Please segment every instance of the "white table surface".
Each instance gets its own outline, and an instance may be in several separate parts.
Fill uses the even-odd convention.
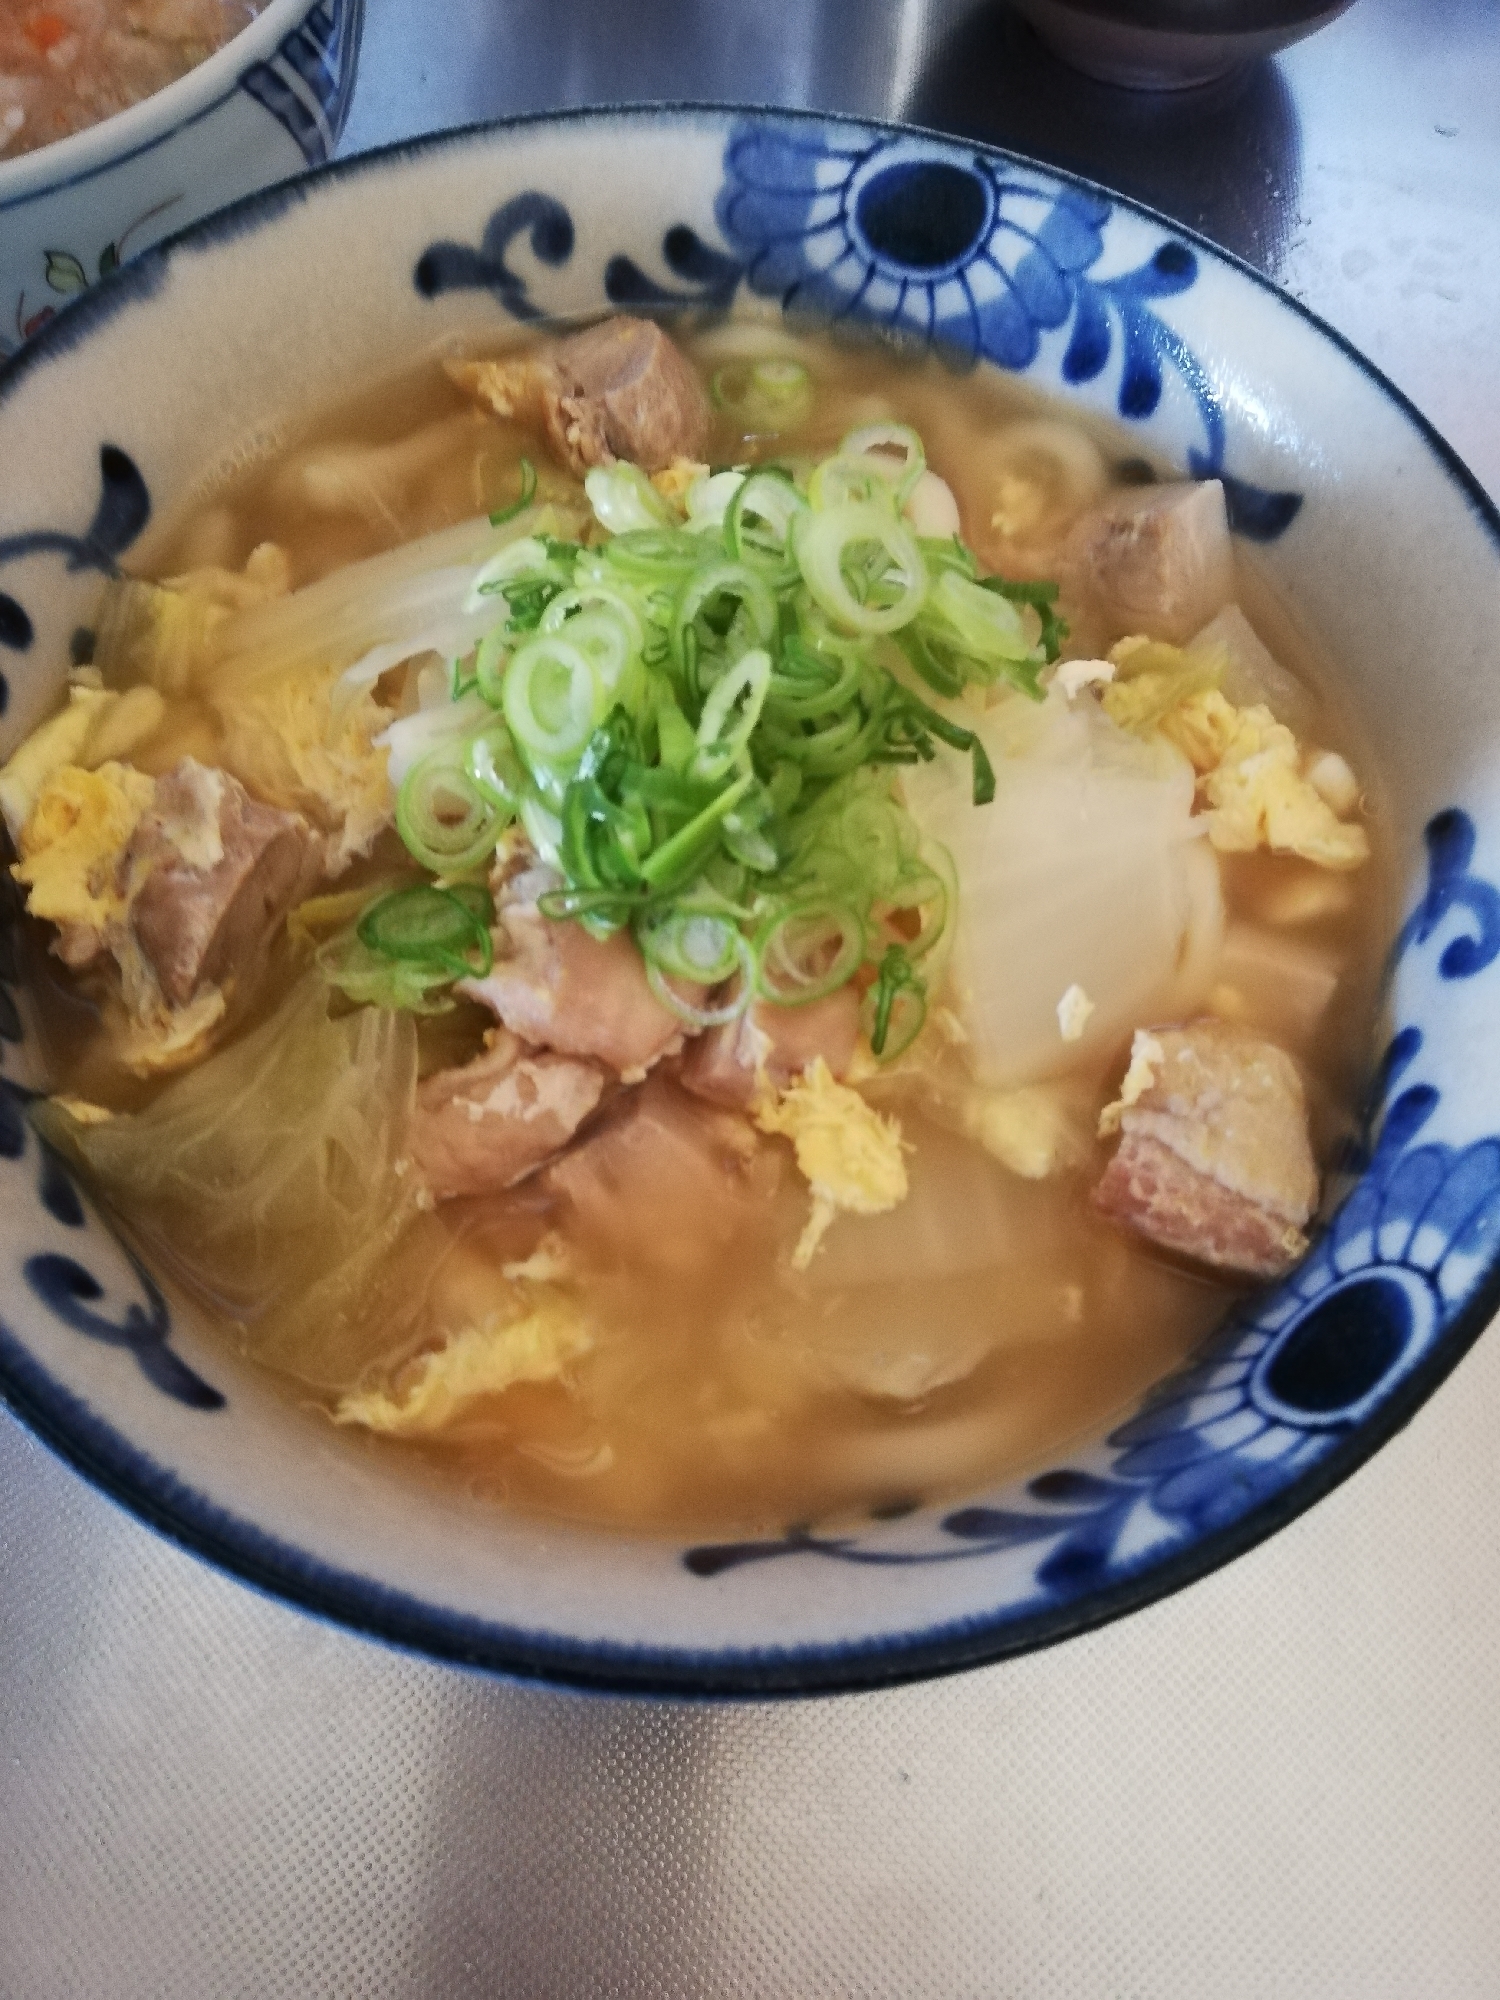
[[[536,1995],[1013,1995],[1046,2000],[1447,2000],[1500,1993],[1500,1341],[1492,1330],[1401,1435],[1343,1487],[1267,1544],[1172,1599],[1051,1651],[934,1684],[808,1703],[714,1707],[590,1698],[490,1680],[383,1649],[255,1595],[160,1540],[83,1484],[0,1409],[0,2000]],[[755,99],[890,114],[1015,145],[1139,194],[1266,269],[1382,365],[1500,496],[1500,0],[1363,0],[1331,29],[1227,91],[1175,103],[1132,99],[1068,77],[1004,11],[951,0],[369,0],[366,52],[345,151],[434,126],[555,103],[674,97]]]

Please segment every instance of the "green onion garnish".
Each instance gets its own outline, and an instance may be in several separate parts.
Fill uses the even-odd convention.
[[[355,926],[359,941],[371,951],[391,959],[413,962],[449,977],[485,976],[492,966],[492,945],[488,918],[489,900],[483,895],[483,913],[472,898],[424,884],[391,893],[369,907]]]
[[[960,539],[918,539],[901,510],[927,465],[921,439],[907,427],[878,422],[851,433],[819,466],[731,467],[689,489],[684,522],[635,466],[605,467],[586,484],[598,519],[595,546],[538,533],[509,542],[470,581],[464,606],[484,635],[450,669],[452,730],[423,710],[427,748],[400,786],[396,824],[411,853],[438,880],[382,899],[366,912],[330,976],[351,995],[414,1008],[441,1005],[445,985],[489,966],[491,909],[480,876],[513,819],[562,883],[538,898],[543,914],[602,936],[629,929],[657,997],[695,1029],[731,1019],[753,1000],[801,1007],[861,978],[863,1019],[877,1058],[892,1061],[918,1034],[953,931],[957,887],[947,853],[926,840],[900,800],[899,768],[957,752],[971,759],[974,804],[993,799],[997,779],[979,735],[950,705],[969,688],[1004,685],[1039,699],[1039,674],[1065,635],[1053,585],[988,578]],[[800,365],[777,360],[720,370],[713,393],[736,416],[767,398],[787,423],[811,388]],[[502,526],[535,499],[536,469],[521,461],[519,502],[494,518]]]
[[[537,489],[537,476],[535,467],[529,459],[523,456],[519,462],[520,480],[520,493],[516,501],[506,508],[491,513],[489,517],[491,526],[496,527],[504,525],[517,517],[531,504]]]

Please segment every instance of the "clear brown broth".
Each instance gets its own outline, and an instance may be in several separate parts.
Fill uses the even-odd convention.
[[[474,1410],[435,1444],[367,1440],[370,1452],[421,1459],[474,1491],[526,1508],[629,1528],[695,1534],[760,1530],[927,1501],[1030,1469],[1099,1431],[1200,1342],[1222,1316],[1236,1289],[1148,1251],[1096,1217],[1087,1196],[1102,1161],[1045,1182],[1026,1182],[907,1107],[912,1195],[892,1216],[840,1219],[805,1276],[788,1266],[807,1205],[787,1148],[779,1195],[730,1255],[697,1265],[689,1254],[592,1272],[589,1304],[600,1338],[560,1383],[518,1385]],[[169,576],[207,561],[238,565],[266,539],[290,549],[297,584],[513,497],[523,451],[564,491],[537,437],[473,415],[430,360],[310,423],[272,459],[210,482],[148,548],[147,573]],[[794,438],[748,442],[721,421],[710,452],[716,462],[830,450],[852,424],[886,412],[915,425],[959,500],[967,533],[984,502],[974,440],[1015,415],[1038,413],[1036,400],[996,374],[955,377],[879,350],[823,344],[813,350],[819,389],[812,418]],[[504,1197],[452,1202],[416,1221],[387,1262],[370,1316],[374,1329],[403,1320],[405,1354],[473,1317],[505,1287],[499,1267],[530,1252],[558,1218],[532,1183]],[[1390,891],[1375,815],[1376,854],[1346,908],[1297,931],[1338,961],[1340,989],[1318,1032],[1297,1034],[1284,1020],[1249,1017],[1297,1056],[1306,1076],[1319,1158],[1351,1127],[1371,1040]],[[288,464],[330,444],[394,445],[437,427],[445,439],[376,517],[317,519],[288,510]],[[1329,671],[1259,572],[1240,557],[1240,603],[1272,650],[1317,693],[1317,741],[1344,750],[1363,776],[1370,768]],[[91,1008],[54,967],[37,963],[55,1073],[65,1089],[121,1106],[142,1100],[110,1074]],[[1319,873],[1299,861],[1261,855],[1224,859],[1229,914],[1262,915]],[[870,1356],[898,1357],[915,1346],[943,1381],[910,1401],[867,1394]],[[425,1072],[476,1051],[487,1017],[467,1007],[422,1028]],[[184,712],[142,763],[165,769],[186,745],[211,758],[208,719]],[[1102,424],[1087,426],[1114,462],[1132,457],[1132,442]],[[275,969],[257,1009],[264,1014],[288,975]],[[374,1333],[368,1362],[388,1360]],[[176,1274],[202,1300],[207,1287]]]

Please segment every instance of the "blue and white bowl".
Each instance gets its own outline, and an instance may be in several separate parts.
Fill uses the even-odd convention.
[[[121,263],[168,235],[241,197],[331,158],[347,117],[362,27],[364,0],[271,0],[243,32],[184,77],[129,109],[55,143],[0,163],[0,356],[11,353]]]
[[[0,642],[6,751],[57,702],[74,634],[93,619],[102,575],[197,476],[270,419],[324,404],[416,350],[557,313],[696,305],[810,308],[939,344],[953,366],[999,366],[1082,408],[1121,418],[1149,454],[1226,483],[1234,523],[1347,678],[1391,799],[1402,908],[1392,938],[1389,1045],[1372,1053],[1368,1130],[1347,1198],[1300,1268],[1234,1314],[1215,1339],[1110,1433],[1026,1482],[842,1532],[688,1549],[523,1518],[389,1474],[379,1456],[286,1400],[156,1287],[26,1125],[26,1090],[43,1084],[13,991],[0,987],[0,1393],[80,1470],[202,1556],[305,1607],[430,1654],[585,1684],[694,1691],[814,1690],[877,1683],[997,1658],[1096,1624],[1189,1582],[1269,1534],[1346,1476],[1410,1417],[1484,1327],[1500,1286],[1500,690],[1490,666],[1500,621],[1500,518],[1469,475],[1390,385],[1331,333],[1247,270],[1131,204],[1003,154],[889,128],[757,111],[587,113],[453,135],[352,162],[262,195],[147,255],[71,310],[0,374]]]

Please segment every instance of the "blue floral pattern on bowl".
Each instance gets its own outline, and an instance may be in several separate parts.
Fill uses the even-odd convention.
[[[264,107],[292,137],[309,168],[321,165],[331,158],[346,120],[354,79],[354,54],[362,34],[364,0],[321,0],[285,39],[270,59],[249,65],[240,77],[240,88]]]
[[[690,1572],[704,1577],[772,1556],[807,1553],[858,1564],[947,1562],[1028,1544],[1037,1546],[1037,1592],[1061,1599],[1129,1575],[1143,1538],[1158,1560],[1165,1546],[1226,1528],[1309,1470],[1427,1356],[1444,1327],[1471,1299],[1500,1248],[1500,1136],[1463,1147],[1416,1143],[1439,1106],[1439,1092],[1422,1082],[1396,1087],[1419,1060],[1421,1029],[1408,1025],[1393,1037],[1378,1070],[1369,1117],[1379,1136],[1346,1165],[1363,1170],[1296,1271],[1233,1312],[1198,1357],[1155,1388],[1140,1411],[1109,1435],[1103,1469],[1057,1468],[1027,1483],[1034,1508],[963,1507],[936,1524],[948,1543],[898,1551],[870,1548],[852,1536],[822,1538],[798,1528],[779,1540],[695,1547],[683,1556]],[[1500,952],[1500,894],[1468,873],[1475,833],[1466,814],[1449,810],[1428,825],[1429,887],[1397,946],[1397,959],[1441,941],[1439,977],[1469,979],[1489,969]],[[1448,937],[1454,914],[1474,925]]]
[[[1103,278],[1093,274],[1104,253],[1104,230],[1114,205],[1109,198],[975,151],[966,154],[922,138],[882,136],[857,144],[746,124],[730,135],[717,216],[725,237],[741,256],[751,290],[780,301],[785,311],[833,321],[853,316],[969,365],[981,358],[1016,372],[1032,367],[1048,334],[1068,329],[1060,375],[1071,386],[1101,377],[1119,346],[1118,414],[1134,422],[1153,416],[1162,397],[1164,370],[1174,369],[1198,406],[1205,438],[1187,457],[1195,477],[1223,479],[1232,526],[1256,540],[1274,539],[1295,517],[1298,494],[1264,491],[1226,473],[1223,411],[1207,372],[1154,306],[1187,290],[1197,278],[1197,256],[1188,244],[1169,237],[1143,265]]]
[[[1126,421],[1143,422],[1156,414],[1167,370],[1173,371],[1198,408],[1203,440],[1186,454],[1188,472],[1222,480],[1232,528],[1255,541],[1274,541],[1292,522],[1302,501],[1297,492],[1266,490],[1226,470],[1224,409],[1205,368],[1155,306],[1191,288],[1199,265],[1192,247],[1171,236],[1142,264],[1107,277],[1096,276],[1114,203],[1107,197],[975,152],[919,137],[883,135],[852,144],[845,128],[787,129],[754,121],[736,126],[729,135],[715,213],[730,255],[681,223],[664,233],[661,258],[678,285],[659,285],[623,252],[608,258],[602,284],[610,303],[633,309],[729,308],[740,285],[820,324],[853,319],[963,367],[984,360],[1017,373],[1034,367],[1046,336],[1068,329],[1060,379],[1070,387],[1093,382],[1119,357],[1116,410]],[[534,319],[543,311],[506,259],[512,243],[526,236],[534,256],[555,269],[572,256],[576,229],[564,203],[534,189],[510,199],[491,218],[478,248],[445,241],[430,245],[414,275],[423,295],[482,286],[516,318]]]

